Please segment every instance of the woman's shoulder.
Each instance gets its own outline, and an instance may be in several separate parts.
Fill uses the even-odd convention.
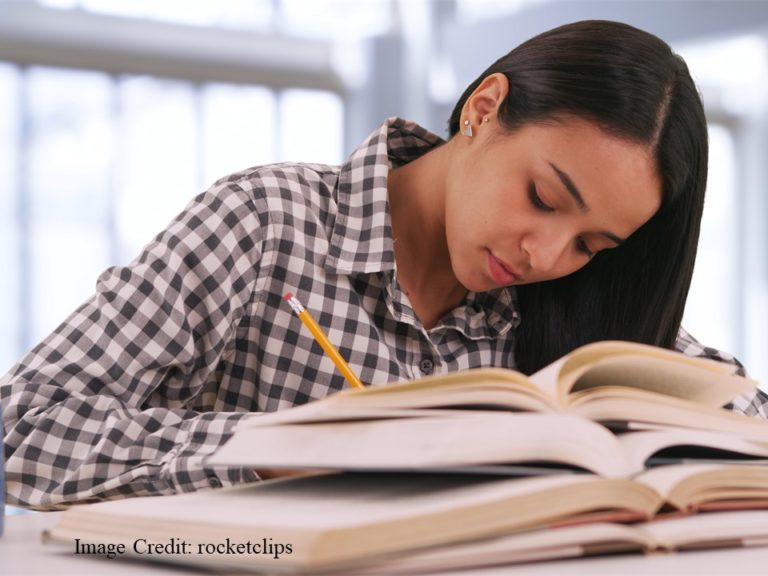
[[[338,214],[337,191],[339,167],[322,164],[298,163],[275,163],[248,168],[228,175],[216,181],[207,192],[213,202],[236,207],[231,213],[247,214],[248,221],[258,222],[262,235],[293,238],[299,233],[309,235],[317,242],[329,235]]]
[[[235,187],[250,193],[255,196],[266,198],[283,198],[294,199],[319,194],[328,193],[334,189],[338,179],[339,167],[324,164],[302,163],[292,163],[284,162],[255,166],[235,172],[221,178],[214,183],[213,187]]]

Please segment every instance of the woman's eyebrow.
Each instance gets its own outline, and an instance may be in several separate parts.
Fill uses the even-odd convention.
[[[554,163],[549,162],[549,164],[569,193],[573,198],[577,204],[578,208],[583,212],[588,211],[589,207],[586,203],[580,191],[568,174],[559,169]]]
[[[581,193],[578,188],[567,173],[558,168],[554,163],[549,162],[549,164],[566,189],[575,201],[580,211],[585,212],[589,210],[589,207],[586,203]],[[620,245],[626,240],[610,232],[601,232],[600,234],[616,244],[616,245]]]

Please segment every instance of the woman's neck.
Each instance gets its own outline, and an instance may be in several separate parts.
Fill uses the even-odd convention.
[[[428,329],[437,324],[441,317],[454,308],[465,298],[467,291],[458,281],[453,272],[445,233],[444,192],[445,188],[444,165],[447,155],[447,145],[444,145],[403,166],[389,172],[388,191],[398,280],[420,321]]]

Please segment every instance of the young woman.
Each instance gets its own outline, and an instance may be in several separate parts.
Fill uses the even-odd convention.
[[[389,118],[340,166],[282,164],[253,168],[222,179],[197,198],[127,266],[110,268],[99,279],[96,293],[0,380],[6,435],[8,502],[49,509],[75,502],[134,495],[163,494],[259,479],[253,470],[206,468],[201,461],[227,439],[234,424],[251,412],[276,410],[320,398],[345,386],[345,380],[281,299],[293,291],[312,312],[364,383],[377,384],[481,366],[501,366],[532,372],[583,343],[603,339],[628,339],[733,362],[731,357],[700,345],[679,329],[694,262],[707,172],[707,132],[701,102],[684,63],[660,39],[623,24],[594,21],[567,25],[535,37],[504,56],[467,88],[452,114],[448,142],[411,122]],[[744,399],[736,408],[764,416],[764,398]]]

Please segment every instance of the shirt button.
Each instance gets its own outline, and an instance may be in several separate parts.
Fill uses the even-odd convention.
[[[208,481],[209,485],[213,488],[218,488],[222,487],[222,483],[220,479],[216,476],[214,475],[210,475],[212,476],[208,476]]]
[[[430,358],[424,358],[419,362],[419,367],[422,373],[428,375],[432,373],[434,369],[434,361]]]

